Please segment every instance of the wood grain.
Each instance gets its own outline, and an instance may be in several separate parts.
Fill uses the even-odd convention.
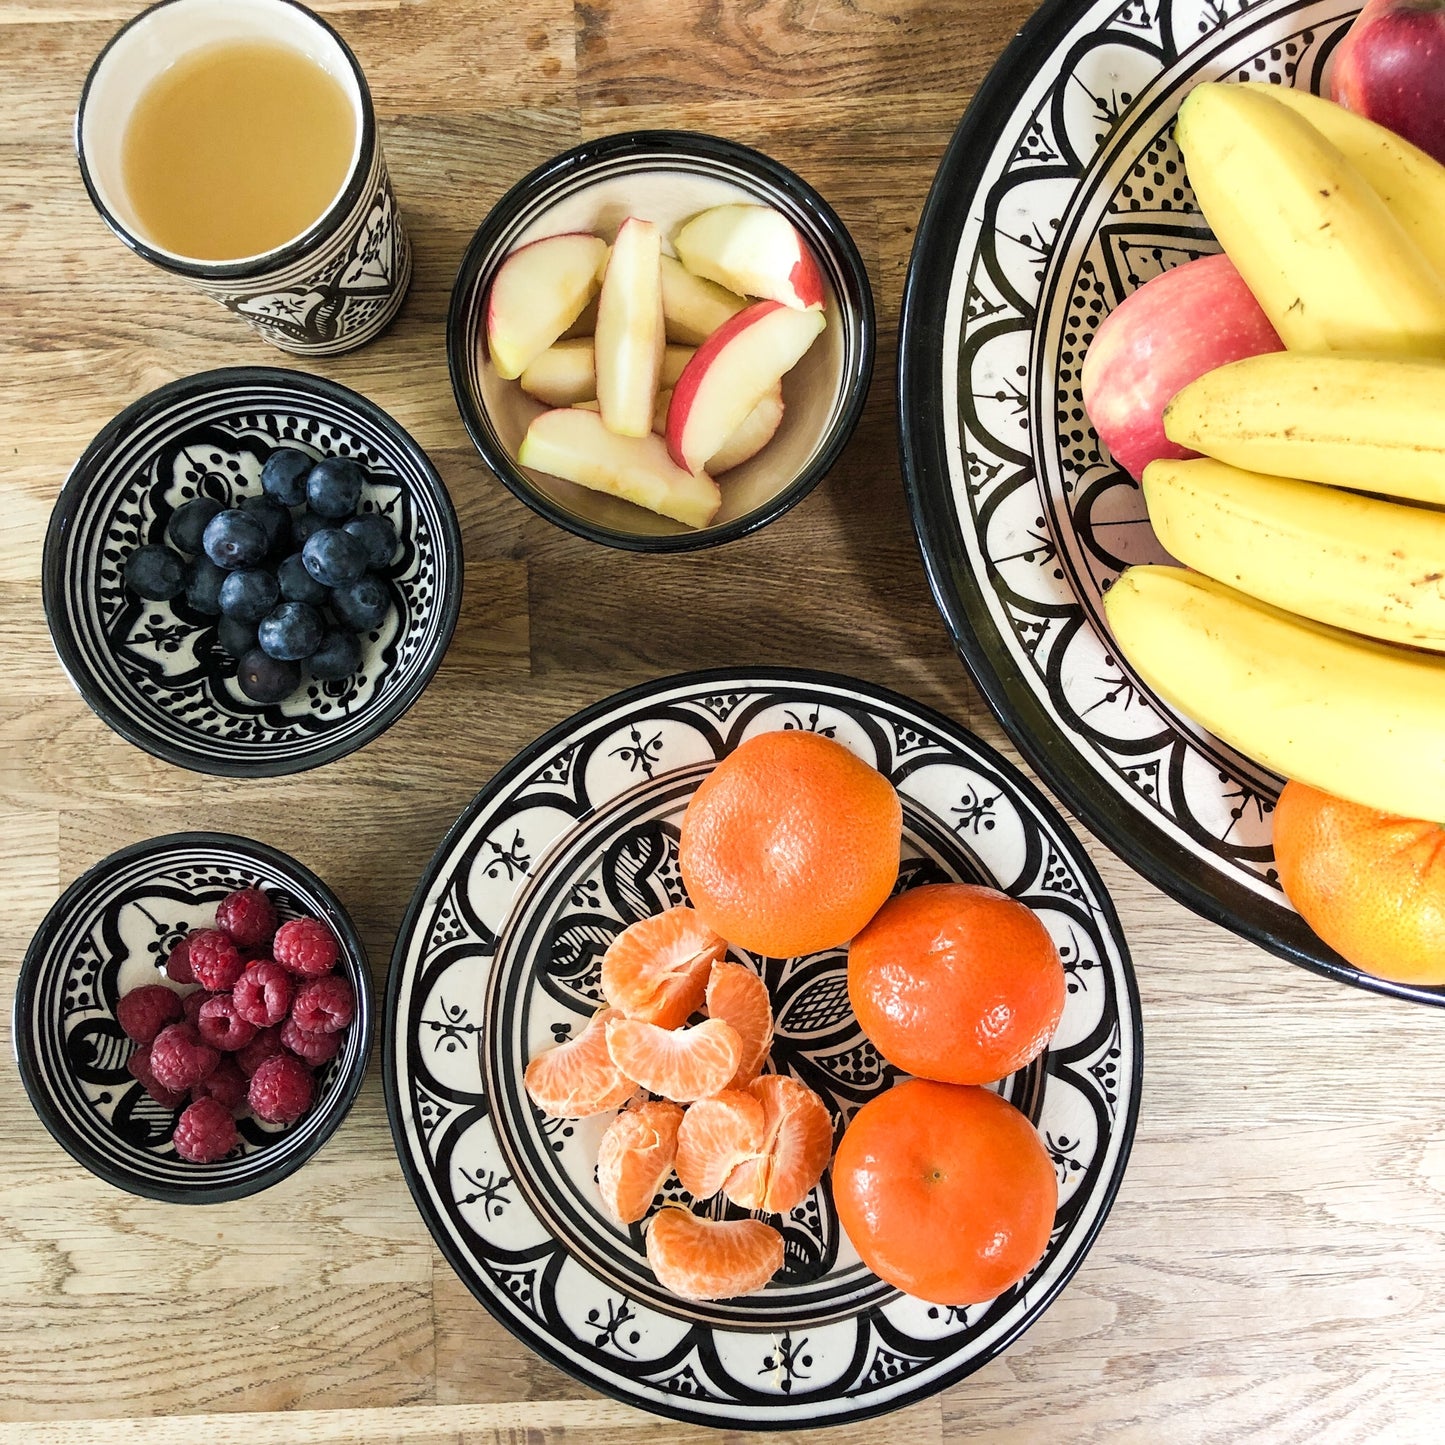
[[[452,818],[495,770],[537,733],[616,688],[694,666],[819,664],[901,689],[1009,748],[955,660],[930,600],[900,489],[892,398],[897,315],[915,223],[936,163],[970,94],[1028,10],[1028,0],[509,0],[336,0],[323,4],[367,69],[416,256],[415,283],[394,329],[375,345],[313,368],[375,397],[427,446],[453,493],[464,530],[467,581],[462,620],[446,662],[413,712],[364,752],[301,778],[250,783],[204,778],[154,762],[109,733],[71,690],[49,644],[39,600],[40,542],[66,469],[117,409],[162,381],[220,364],[299,364],[265,347],[214,305],[128,255],[89,208],[69,146],[74,106],[89,60],[139,0],[11,0],[0,12],[0,486],[0,1008],[8,1014],[24,945],[63,885],[121,843],[182,827],[233,827],[289,850],[328,878],[359,922],[379,988],[410,889]],[[1120,909],[1138,966],[1147,1029],[1144,1107],[1130,1169],[1112,1215],[1079,1275],[1041,1321],[1003,1357],[937,1399],[879,1423],[777,1441],[1317,1442],[1436,1440],[1445,1373],[1445,1090],[1440,1083],[1438,1015],[1313,979],[1170,903],[1086,837]],[[856,236],[876,288],[881,342],[867,411],[853,443],[823,488],[772,528],[721,550],[663,560],[614,553],[563,534],[516,503],[477,461],[452,403],[442,344],[447,295],[464,244],[490,205],[524,172],[581,137],[641,126],[708,129],[766,149],[822,188]],[[354,1111],[322,1153],[292,1180],[250,1201],[200,1211],[149,1204],[109,1189],[69,1161],[37,1122],[7,1061],[0,1120],[0,1443],[187,1442],[245,1431],[278,1442],[655,1442],[744,1436],[680,1428],[597,1396],[542,1361],[493,1322],[450,1271],[422,1226],[393,1155],[375,1060]]]

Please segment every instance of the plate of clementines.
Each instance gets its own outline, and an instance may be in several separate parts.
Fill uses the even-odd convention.
[[[624,692],[580,712],[525,749],[478,794],[444,839],[412,901],[392,959],[383,1029],[384,1089],[407,1183],[443,1253],[478,1299],[527,1344],[592,1387],[675,1420],[762,1428],[833,1424],[893,1410],[942,1388],[991,1360],[1038,1317],[1081,1264],[1121,1182],[1137,1114],[1142,1062],[1139,1005],[1127,948],[1104,886],[1067,824],[1021,773],[964,729],[904,698],[844,677],[784,670],[689,673]]]

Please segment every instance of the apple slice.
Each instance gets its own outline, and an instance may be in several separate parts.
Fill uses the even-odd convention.
[[[822,310],[796,310],[772,299],[754,303],[728,321],[700,347],[683,372],[673,392],[667,422],[667,446],[674,461],[692,471],[698,471],[716,454],[749,414],[803,356],[827,324]]]
[[[764,396],[706,464],[706,471],[715,477],[750,459],[772,439],[782,421],[784,406],[781,382],[771,392]]]
[[[628,216],[619,228],[601,288],[595,339],[596,393],[603,421],[611,432],[632,438],[649,436],[665,345],[660,276],[661,232],[655,223]]]
[[[695,352],[696,347],[668,344],[665,349],[664,356],[659,378],[659,387],[670,388],[674,386]]]
[[[693,346],[700,345],[714,331],[747,305],[746,299],[723,287],[695,275],[674,257],[664,255],[661,259],[661,278],[664,313],[668,340]]]
[[[597,269],[606,251],[606,243],[594,235],[568,232],[532,242],[507,255],[493,279],[487,303],[487,340],[489,355],[500,377],[513,380],[575,322],[598,289]]]
[[[687,222],[673,240],[683,265],[695,275],[720,284],[742,294],[778,301],[797,310],[823,307],[824,289],[818,266],[799,232],[787,218],[769,206],[733,203],[706,210]]]
[[[561,335],[561,340],[571,340],[584,338],[590,342],[596,331],[597,300],[594,296],[583,309],[577,318]],[[600,268],[597,283],[599,291],[601,283],[601,273],[605,271],[605,257],[604,262]]]
[[[596,381],[593,340],[586,338],[558,341],[539,356],[522,373],[518,381],[525,391],[552,406],[564,407],[596,397]]]
[[[532,420],[518,454],[518,464],[624,499],[695,528],[709,525],[721,506],[721,495],[715,481],[704,472],[693,473],[674,465],[662,438],[649,432],[642,438],[621,436],[607,429],[599,412],[578,408],[551,410]]]

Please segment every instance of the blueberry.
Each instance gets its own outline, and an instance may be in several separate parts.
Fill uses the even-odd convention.
[[[355,581],[365,572],[366,554],[361,542],[341,529],[332,527],[315,532],[308,538],[302,550],[303,561],[306,569],[315,580],[329,587],[340,587]]]
[[[166,535],[171,544],[183,552],[194,556],[202,551],[202,540],[205,529],[210,520],[222,510],[221,504],[209,497],[198,497],[183,504],[172,513],[166,529]]]
[[[272,557],[285,556],[291,549],[291,516],[289,510],[279,502],[266,496],[255,495],[245,499],[241,508],[261,522],[267,533],[268,543],[267,554]]]
[[[340,622],[358,631],[369,631],[380,626],[390,610],[390,596],[384,582],[369,574],[348,585],[332,590],[330,601],[332,610]]]
[[[258,630],[259,647],[271,657],[289,661],[303,660],[311,656],[321,642],[325,630],[319,611],[305,603],[285,602],[274,608],[260,622]]]
[[[185,589],[186,601],[193,610],[204,615],[213,616],[220,613],[220,589],[228,573],[205,555],[193,559],[187,567]]]
[[[311,535],[318,531],[332,526],[333,522],[310,511],[305,511],[293,520],[292,527],[293,543],[297,549],[302,548]]]
[[[270,454],[263,466],[261,476],[262,487],[266,495],[286,507],[302,505],[306,499],[306,477],[314,465],[313,457],[294,448],[280,447]]]
[[[308,504],[311,510],[326,518],[338,520],[352,516],[359,502],[366,475],[362,467],[351,458],[329,457],[317,462],[308,475],[306,484]]]
[[[395,527],[389,519],[377,513],[365,513],[346,522],[343,529],[360,541],[366,550],[368,567],[381,568],[390,564],[396,552],[398,541]]]
[[[360,643],[355,634],[340,628],[334,628],[327,631],[318,647],[309,659],[309,668],[314,678],[321,681],[339,680],[360,670],[362,656]]]
[[[256,702],[266,704],[278,702],[286,698],[300,685],[300,671],[295,663],[273,658],[257,647],[245,653],[239,661],[236,676],[239,687],[246,696]]]
[[[281,596],[286,601],[306,603],[318,607],[325,604],[329,596],[329,589],[316,581],[305,568],[302,556],[299,552],[293,554],[280,563],[276,573]]]
[[[257,646],[257,630],[254,624],[240,621],[232,617],[222,616],[218,624],[218,640],[226,652],[238,659]]]
[[[141,597],[150,600],[167,600],[178,595],[185,585],[186,564],[179,554],[159,544],[140,547],[131,553],[124,564],[124,580],[127,588]]]
[[[212,562],[228,570],[257,566],[263,559],[270,543],[263,523],[252,514],[236,508],[219,512],[205,527],[203,538],[204,551]]]
[[[280,597],[279,583],[273,573],[263,569],[246,569],[227,574],[220,589],[219,600],[221,610],[224,615],[249,624],[256,624],[275,607]]]

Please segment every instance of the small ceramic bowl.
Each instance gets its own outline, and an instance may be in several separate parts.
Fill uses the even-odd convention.
[[[213,1203],[251,1195],[287,1177],[314,1155],[347,1115],[365,1074],[375,1024],[363,943],[334,894],[311,871],[275,848],[242,837],[194,831],[166,836],[125,847],[92,867],[63,893],[36,932],[21,966],[13,1015],[13,1041],[23,1085],[48,1132],[78,1161],[109,1184],[138,1195],[174,1203]],[[195,986],[170,985],[161,969],[173,945],[191,929],[212,926],[216,905],[229,891],[259,885],[283,917],[314,916],[328,924],[342,944],[341,971],[353,985],[357,1010],[338,1055],[317,1074],[317,1099],[310,1112],[287,1129],[246,1117],[238,1121],[239,1144],[227,1158],[207,1166],[180,1160],[170,1141],[178,1113],[152,1100],[125,1067],[135,1046],[116,1022],[116,1001],[133,988],[160,982],[188,994]]]
[[[446,653],[459,612],[463,565],[459,528],[447,489],[421,447],[382,409],[346,387],[299,371],[245,367],[204,372],[172,382],[133,403],[105,426],[75,465],[54,507],[45,543],[43,589],[47,623],[64,669],[91,708],[123,737],[161,759],[193,770],[231,776],[271,776],[301,771],[344,756],[382,733],[414,704]],[[381,628],[362,636],[362,667],[350,677],[329,683],[308,679],[280,704],[257,704],[239,691],[235,661],[218,643],[216,618],[191,610],[183,595],[169,602],[147,602],[124,588],[121,568],[133,549],[162,541],[172,511],[195,496],[208,496],[228,506],[261,492],[259,473],[270,451],[284,444],[320,456],[354,456],[369,472],[361,506],[391,518],[401,543],[387,574],[393,606]]]
[[[875,344],[873,301],[865,267],[851,237],[827,201],[793,172],[758,152],[721,138],[686,131],[626,132],[582,144],[555,157],[519,182],[496,204],[472,238],[454,285],[448,321],[448,358],[453,388],[464,423],[485,462],[515,495],[552,522],[591,540],[634,551],[677,551],[711,546],[741,537],[775,520],[810,492],[836,461],[857,424],[868,390]],[[827,328],[783,383],[787,410],[777,434],[755,457],[722,475],[723,510],[707,528],[692,529],[619,499],[519,466],[515,459],[527,426],[546,407],[494,372],[484,354],[485,302],[492,279],[504,258],[522,244],[561,232],[589,231],[612,241],[622,220],[632,213],[657,222],[668,239],[692,214],[729,201],[770,205],[791,219],[817,258],[825,283]]]

